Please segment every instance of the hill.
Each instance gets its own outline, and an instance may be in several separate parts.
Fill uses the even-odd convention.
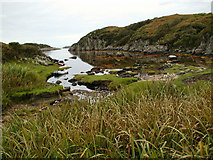
[[[151,53],[156,52],[171,52],[169,51],[187,52],[197,54],[212,54],[213,38],[213,32],[211,28],[213,24],[213,16],[210,12],[209,14],[202,14],[180,15],[178,14],[156,18],[132,24],[125,27],[119,27],[113,26],[107,27],[93,31],[83,37],[76,43],[71,46],[69,50],[75,51],[88,50],[116,50],[135,51],[139,51]]]

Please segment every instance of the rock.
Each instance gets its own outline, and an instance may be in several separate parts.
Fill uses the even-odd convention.
[[[77,84],[78,83],[74,82],[73,81],[72,86],[77,86]]]
[[[197,49],[193,52],[195,52],[195,54],[201,55],[199,54],[203,54],[203,49],[197,48],[199,49]]]
[[[59,84],[63,82],[59,80],[58,80],[57,79],[56,84]]]
[[[61,99],[57,100],[55,100],[51,102],[50,101],[50,105],[57,105],[55,104],[61,101]]]
[[[191,69],[187,69],[186,71],[185,69],[185,73],[187,73],[191,71]]]
[[[93,73],[86,73],[89,75],[95,75],[95,73],[91,72]]]
[[[68,82],[73,83],[77,81],[76,79],[72,79],[68,80]]]
[[[172,66],[170,65],[166,65],[166,64],[158,68],[158,70],[164,70],[168,68],[172,68]]]
[[[77,59],[77,57],[75,56],[71,57],[68,58],[72,59]]]
[[[68,72],[56,71],[55,71],[50,75],[53,76],[58,77],[64,75],[64,74],[68,74]]]
[[[94,67],[89,71],[93,72],[97,72],[100,71],[100,68],[98,67]]]
[[[177,75],[182,75],[186,73],[185,71],[181,71],[178,73],[175,74]]]
[[[41,65],[48,66],[48,65],[45,61],[41,60],[38,60],[37,63],[39,63]]]
[[[179,63],[181,61],[177,60],[173,60],[169,63]]]
[[[63,87],[63,91],[66,92],[66,91],[70,91],[71,87],[69,86],[65,86],[67,87]]]
[[[119,52],[117,52],[116,55],[117,57],[121,57],[125,55],[124,54]]]
[[[59,60],[53,59],[52,58],[52,62],[58,64],[59,62]]]
[[[80,85],[84,85],[84,83],[80,81],[79,80],[77,84]]]
[[[117,74],[122,74],[126,72],[126,70],[122,69],[124,70],[121,70],[117,71]]]
[[[68,59],[64,59],[64,61],[68,61]]]
[[[43,110],[47,110],[47,107],[41,107],[43,108],[39,109],[39,113],[40,112]]]
[[[170,55],[168,56],[169,60],[176,60],[177,58],[177,56],[175,55]]]

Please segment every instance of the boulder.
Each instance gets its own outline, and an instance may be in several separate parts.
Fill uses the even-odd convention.
[[[50,75],[56,77],[57,77],[61,76],[65,74],[68,74],[68,72],[56,71],[55,71]]]

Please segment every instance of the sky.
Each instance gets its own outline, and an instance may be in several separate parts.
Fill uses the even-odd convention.
[[[31,42],[48,44],[54,47],[60,47],[69,46],[79,41],[79,39],[94,30],[109,26],[116,26],[123,27],[128,25],[134,23],[148,19],[175,14],[211,13],[211,0],[0,0],[0,41],[6,43],[13,42],[26,43]]]

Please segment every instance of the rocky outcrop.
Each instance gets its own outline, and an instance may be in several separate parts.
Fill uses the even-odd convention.
[[[171,52],[184,52],[199,55],[212,55],[213,53],[213,36],[211,36],[208,40],[202,41],[199,46],[192,48],[194,49],[186,48],[182,49],[178,48],[169,48],[168,45],[155,44],[151,44],[147,41],[139,40],[122,46],[118,46],[106,45],[107,42],[102,40],[96,40],[98,39],[93,40],[92,38],[88,38],[83,44],[79,44],[77,43],[72,45],[69,49],[69,51],[79,51],[98,50],[120,50],[133,52],[137,51],[142,52],[153,53],[160,52],[164,53]]]
[[[96,30],[83,37],[79,42],[72,45],[69,49],[71,51],[101,50],[111,50],[136,51],[151,53],[155,53],[158,52],[162,53],[173,52],[185,52],[193,54],[206,55],[213,55],[213,38],[211,29],[210,29],[212,14],[196,14],[194,15],[175,15],[158,18],[152,20],[141,22],[124,27],[107,27],[102,29]]]

